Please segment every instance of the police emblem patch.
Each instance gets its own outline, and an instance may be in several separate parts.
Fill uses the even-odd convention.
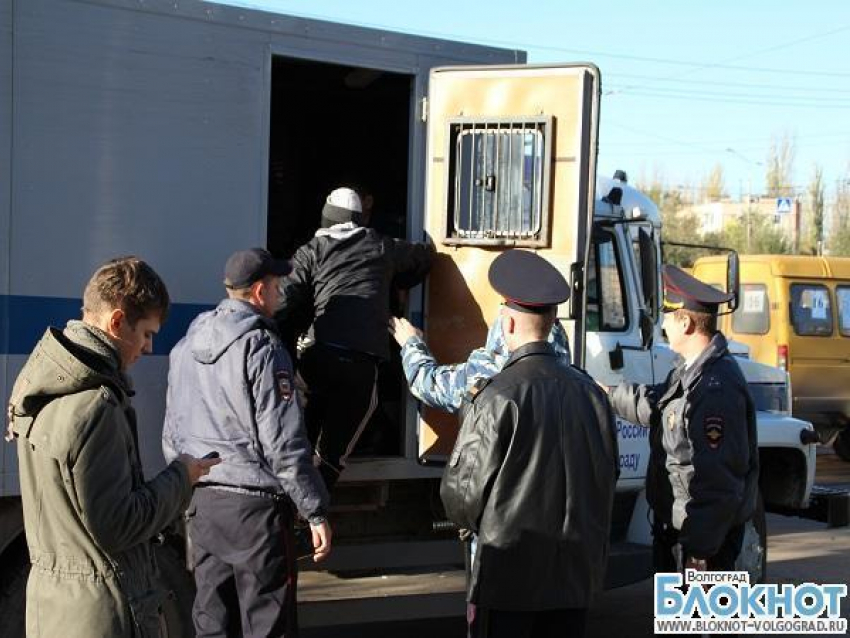
[[[676,416],[674,411],[672,409],[668,414],[668,419],[667,417],[668,425],[668,429],[673,430],[675,426],[675,420]]]
[[[722,417],[718,416],[710,416],[705,419],[704,424],[704,430],[706,439],[708,444],[711,449],[718,449],[722,442],[723,438],[723,432],[724,422]]]
[[[275,373],[276,384],[282,400],[288,402],[292,397],[292,381],[290,371],[282,370]]]

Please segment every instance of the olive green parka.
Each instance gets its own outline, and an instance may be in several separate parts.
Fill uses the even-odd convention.
[[[132,391],[129,381],[120,370],[119,355],[104,333],[80,321],[71,321],[63,332],[50,327],[41,339],[16,380],[9,406],[10,431],[17,439],[21,489],[27,540],[32,566],[27,588],[26,628],[28,638],[145,638],[159,636],[158,608],[164,592],[159,585],[151,540],[186,508],[192,492],[186,466],[177,460],[150,481],[145,482],[137,450],[135,413],[130,403]]]

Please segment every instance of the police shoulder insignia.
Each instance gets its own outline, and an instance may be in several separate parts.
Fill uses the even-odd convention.
[[[275,378],[278,391],[282,400],[288,402],[292,397],[293,386],[292,385],[292,374],[287,370],[280,370],[275,372]]]
[[[718,449],[722,442],[724,434],[724,419],[720,416],[709,416],[705,418],[704,425],[704,432],[709,448],[714,449]]]
[[[667,420],[668,424],[668,429],[673,430],[675,426],[676,420],[676,415],[674,410],[670,410],[668,414]]]
[[[467,400],[473,401],[483,388],[488,384],[489,380],[488,378],[482,377],[477,380],[469,389],[466,395]]]

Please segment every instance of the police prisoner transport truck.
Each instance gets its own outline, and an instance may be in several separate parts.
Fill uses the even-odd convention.
[[[485,280],[490,262],[506,247],[533,249],[554,263],[573,284],[573,300],[559,309],[577,362],[607,386],[622,380],[661,382],[674,358],[662,339],[658,309],[661,224],[655,205],[621,181],[595,180],[601,73],[592,64],[525,66],[525,53],[184,0],[0,0],[0,334],[0,392],[6,398],[27,355],[45,328],[79,316],[81,289],[97,265],[114,256],[135,253],[151,263],[167,282],[175,305],[149,356],[133,367],[143,463],[150,474],[163,466],[160,444],[169,351],[195,316],[222,298],[221,271],[233,250],[262,244],[279,256],[289,256],[317,228],[323,196],[335,186],[355,179],[376,196],[374,223],[390,235],[434,241],[439,255],[427,285],[412,293],[401,310],[422,326],[440,362],[457,362],[482,343],[500,302]],[[381,371],[381,403],[365,445],[344,476],[332,513],[336,547],[322,573],[301,575],[302,625],[463,613],[462,551],[439,506],[438,481],[458,430],[457,418],[418,407],[405,390],[396,360]],[[789,387],[782,371],[741,360],[759,406],[761,493],[767,507],[801,508],[807,504],[815,466],[809,425],[789,417]],[[622,421],[618,424],[622,471],[616,494],[608,586],[617,586],[647,577],[651,572],[649,524],[643,490],[648,458],[647,431]],[[15,444],[0,445],[0,636],[22,636],[25,580],[29,565],[22,521]],[[190,634],[191,575],[183,568],[184,542],[179,533],[166,537],[159,549],[165,585],[174,593],[164,610],[170,636]],[[758,575],[764,568],[766,534],[761,510],[749,526],[741,563]],[[383,575],[420,573],[390,593],[366,577],[341,579],[329,590],[310,584],[366,569]],[[448,567],[444,579],[427,577]]]

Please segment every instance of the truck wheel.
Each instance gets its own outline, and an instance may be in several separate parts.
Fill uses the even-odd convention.
[[[833,443],[833,449],[840,458],[845,461],[850,462],[850,426],[847,426],[840,431]]]
[[[0,571],[0,636],[7,638],[23,638],[25,634],[25,604],[26,584],[30,568],[29,556],[24,536],[20,537],[12,542],[3,554],[3,565]]]
[[[765,509],[761,493],[759,493],[755,512],[750,520],[745,523],[744,536],[741,551],[736,562],[736,570],[749,572],[751,584],[760,583],[765,581],[767,569],[767,533]]]
[[[191,612],[195,594],[195,587],[193,578],[174,549],[166,545],[156,547],[156,556],[159,567],[161,583],[169,593],[163,603],[160,619],[162,628],[161,635],[165,638],[194,638],[195,635]]]

